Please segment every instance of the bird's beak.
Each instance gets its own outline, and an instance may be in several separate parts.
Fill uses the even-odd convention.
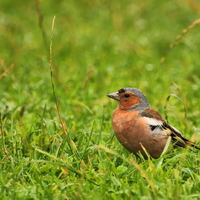
[[[113,92],[115,93],[111,93],[107,95],[109,97],[115,100],[119,101],[120,100],[119,93],[117,92]]]

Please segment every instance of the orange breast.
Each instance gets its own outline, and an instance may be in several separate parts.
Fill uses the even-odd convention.
[[[139,115],[139,111],[129,111],[121,110],[118,108],[114,111],[113,116],[112,123],[115,134],[120,143],[129,151],[135,154],[137,154],[139,150],[144,156],[146,155],[141,147],[144,146],[148,153],[153,157],[159,157],[163,150],[167,139],[167,137],[157,138],[153,137],[152,134],[151,130],[149,126],[143,118]]]

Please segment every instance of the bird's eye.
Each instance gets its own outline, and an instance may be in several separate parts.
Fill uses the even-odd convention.
[[[130,97],[130,95],[131,94],[127,93],[123,96],[126,98]]]

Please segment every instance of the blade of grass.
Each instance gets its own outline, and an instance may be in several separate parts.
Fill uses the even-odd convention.
[[[147,174],[141,166],[131,158],[129,160],[125,159],[121,156],[119,155],[115,152],[110,149],[109,149],[102,145],[98,145],[98,148],[102,149],[109,153],[117,156],[124,160],[128,163],[130,163],[140,172],[141,176],[145,178],[151,188],[154,195],[156,194],[156,189],[153,183]]]
[[[162,57],[160,62],[163,63],[166,59],[168,55],[174,47],[178,45],[180,39],[181,39],[192,29],[197,25],[200,23],[200,18],[195,20],[185,29],[183,29],[181,34],[177,36],[176,41],[175,39],[174,43],[170,44],[169,49],[165,56]]]
[[[34,163],[38,162],[42,163],[46,163],[57,166],[66,168],[77,175],[78,175],[88,181],[97,186],[101,186],[90,179],[86,177],[86,175],[78,170],[77,170],[69,164],[68,164],[61,159],[57,158],[57,157],[46,152],[41,150],[42,149],[35,148],[35,150],[45,155],[46,155],[54,160],[58,161],[57,162],[53,162],[45,160],[39,160],[29,161]]]

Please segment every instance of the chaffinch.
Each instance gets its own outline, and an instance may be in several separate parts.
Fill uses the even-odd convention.
[[[152,158],[158,158],[162,153],[164,149],[169,136],[171,137],[171,143],[175,143],[174,146],[182,147],[191,146],[195,148],[200,150],[200,148],[193,142],[186,139],[182,136],[181,132],[172,126],[168,125],[167,123],[157,111],[151,108],[145,96],[139,89],[133,88],[123,88],[113,93],[106,95],[113,99],[118,101],[119,107],[114,110],[112,121],[112,125],[116,136],[119,141],[127,150],[136,155],[140,152],[147,159],[146,151]]]

